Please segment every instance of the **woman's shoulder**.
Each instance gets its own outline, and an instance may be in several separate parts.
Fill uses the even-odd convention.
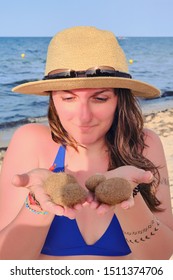
[[[26,131],[33,132],[31,131],[35,132],[39,130],[40,131],[45,131],[49,132],[48,131],[50,132],[50,130],[49,126],[45,124],[34,123],[31,123],[23,125],[18,128],[17,128],[16,132],[19,131],[19,132],[22,131]]]
[[[39,124],[35,123],[30,123],[32,124],[27,124],[22,126],[18,128],[17,129],[14,134],[12,139],[15,139],[19,141],[21,140],[21,141],[25,140],[27,142],[34,142],[37,140],[40,142],[41,139],[46,139],[44,138],[51,140],[51,133],[50,128],[46,125]]]
[[[157,161],[163,162],[165,159],[164,150],[162,142],[158,134],[152,130],[150,129],[145,128],[144,131],[145,139],[145,144],[146,146],[144,150],[144,155],[152,161],[157,159]]]
[[[38,124],[36,123],[32,124],[34,123],[30,124],[27,124],[20,127],[15,131],[11,139],[8,149],[9,150],[19,149],[17,150],[20,151],[20,149],[24,149],[26,151],[30,151],[36,155],[37,154],[41,154],[45,152],[43,151],[48,149],[49,146],[50,151],[55,145],[57,149],[57,143],[56,143],[52,140],[50,128],[46,125]]]
[[[161,140],[158,134],[154,131],[150,129],[146,128],[145,127],[143,131],[144,133],[144,140],[146,145],[150,147],[151,146],[154,144],[154,146],[157,142],[158,144],[160,143],[161,145]]]
[[[20,158],[20,161],[22,161],[24,157],[27,158],[27,163],[29,162],[33,163],[34,161],[35,166],[43,167],[51,165],[53,160],[56,155],[59,145],[52,140],[50,128],[46,125],[38,124],[36,123],[32,124],[34,123],[30,124],[27,124],[20,127],[15,131],[8,147],[7,152],[6,154],[11,158]],[[22,164],[25,165],[24,161]],[[34,168],[34,165],[31,167]]]

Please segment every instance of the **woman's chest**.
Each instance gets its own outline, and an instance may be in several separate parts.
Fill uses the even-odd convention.
[[[90,203],[86,203],[86,204],[81,211],[77,214],[76,219],[76,223],[79,231],[86,244],[91,245],[92,245],[99,241],[104,235],[104,234],[110,230],[114,214],[113,211],[110,211],[104,215],[98,215],[96,209],[92,209],[89,204]]]

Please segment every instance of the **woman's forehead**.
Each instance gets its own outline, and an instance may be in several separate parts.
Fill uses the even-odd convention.
[[[57,92],[71,93],[75,93],[73,94],[78,93],[102,93],[107,91],[114,92],[114,89],[110,88],[81,88],[83,89],[78,89],[64,90],[54,91]]]

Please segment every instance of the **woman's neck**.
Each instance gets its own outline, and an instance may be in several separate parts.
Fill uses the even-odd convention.
[[[65,160],[66,168],[70,169],[72,171],[76,172],[80,170],[86,171],[101,172],[105,172],[107,169],[109,164],[109,160],[108,151],[106,144],[102,142],[96,145],[92,145],[85,147],[78,146],[78,152],[74,150],[75,149],[71,147],[67,147],[67,151]]]
[[[102,142],[91,144],[92,145],[83,146],[78,145],[78,148],[77,146],[78,151],[75,151],[75,149],[71,147],[68,146],[67,149],[66,148],[68,154],[72,156],[72,155],[75,156],[85,159],[86,157],[86,159],[105,154],[109,153],[105,142],[102,141]]]

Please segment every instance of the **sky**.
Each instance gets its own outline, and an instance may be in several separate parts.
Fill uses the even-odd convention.
[[[13,36],[46,36],[50,37],[60,30],[70,27],[80,25],[84,25],[95,26],[99,28],[112,31],[118,36],[173,36],[173,0],[16,0],[8,1],[0,0],[0,37]]]

